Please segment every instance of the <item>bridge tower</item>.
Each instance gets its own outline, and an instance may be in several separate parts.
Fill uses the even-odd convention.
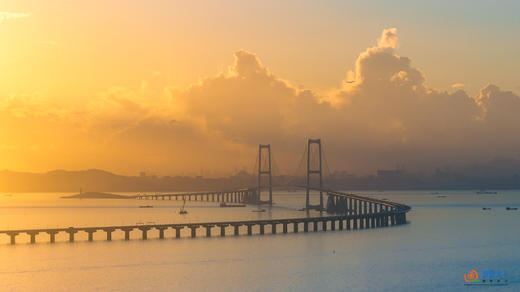
[[[268,189],[269,193],[269,200],[266,202],[272,205],[272,186],[271,163],[271,149],[270,144],[265,145],[259,144],[258,171],[258,192],[257,196],[259,201],[261,202],[262,182],[262,175],[267,175],[268,179],[266,188]],[[267,154],[267,165],[263,167],[263,159]]]
[[[322,176],[322,154],[321,139],[308,139],[307,150],[307,162],[306,185],[306,209],[316,209],[323,210],[323,194],[320,190],[320,203],[319,205],[311,205],[310,202],[309,195],[311,184],[311,176],[316,174],[319,178],[319,188],[321,189],[323,187]],[[315,146],[314,149],[317,148],[318,164],[317,166],[312,164],[311,161],[315,161],[316,157],[313,156],[313,145]],[[314,156],[317,154],[314,151]]]

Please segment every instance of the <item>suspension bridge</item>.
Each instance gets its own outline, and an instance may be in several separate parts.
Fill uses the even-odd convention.
[[[323,184],[323,166],[328,169],[325,158],[320,139],[308,139],[303,157],[306,161],[305,185],[287,185],[305,190],[305,211],[314,210],[320,211],[320,216],[283,219],[268,219],[187,223],[175,224],[157,224],[118,226],[78,227],[39,229],[0,230],[0,234],[9,235],[11,244],[15,244],[17,235],[26,234],[30,236],[30,243],[35,244],[37,235],[42,233],[47,234],[50,243],[55,243],[57,233],[68,233],[69,242],[75,242],[75,233],[82,232],[88,234],[88,241],[94,241],[94,233],[99,231],[104,232],[107,241],[111,241],[113,232],[123,232],[125,240],[130,240],[130,233],[135,230],[140,230],[142,240],[148,239],[148,231],[153,230],[158,231],[158,239],[164,239],[166,230],[175,230],[175,238],[183,237],[181,231],[185,229],[189,230],[188,237],[206,236],[211,237],[215,228],[220,236],[232,235],[237,236],[243,234],[251,235],[256,234],[262,235],[268,232],[272,234],[280,233],[278,227],[282,227],[281,233],[298,233],[303,226],[303,233],[309,232],[364,229],[385,227],[406,224],[406,214],[410,209],[408,205],[327,189]],[[234,190],[205,192],[150,194],[141,194],[129,197],[133,199],[146,200],[172,200],[241,203],[248,204],[273,204],[273,191],[272,176],[273,164],[270,145],[259,145],[258,158],[254,165],[257,169],[258,179],[256,186]],[[310,192],[319,192],[319,202],[312,204]],[[263,192],[267,193],[267,199],[263,199]],[[205,234],[200,234],[199,229],[205,230]],[[326,216],[322,216],[322,212],[327,212]],[[325,205],[324,196],[328,199]]]

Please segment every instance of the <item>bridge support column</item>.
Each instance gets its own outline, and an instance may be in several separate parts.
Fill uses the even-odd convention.
[[[98,230],[94,229],[86,229],[84,230],[88,235],[88,240],[89,242],[93,241],[93,233],[94,233]]]
[[[304,226],[304,232],[307,233],[308,231],[308,223],[310,222],[307,221],[305,221],[303,222]]]
[[[50,237],[50,243],[55,243],[55,235],[60,232],[56,230],[53,230],[45,232],[48,233]]]
[[[339,221],[339,230],[343,230],[343,224],[344,218],[340,218]]]
[[[158,227],[154,227],[158,230],[159,230],[159,239],[164,239],[164,230],[168,229],[168,227],[166,226],[156,226]]]
[[[359,229],[364,229],[364,218],[363,216],[365,215],[362,215],[359,219]]]
[[[356,214],[355,217],[353,219],[353,228],[354,230],[358,229],[358,223],[357,225],[358,218]]]
[[[323,220],[322,223],[322,231],[326,232],[327,230],[327,220]]]
[[[333,219],[329,222],[331,222],[331,231],[335,231],[335,221],[337,220]]]
[[[175,236],[178,240],[181,236],[181,229],[185,228],[183,227],[185,226],[173,226],[173,227],[175,230]]]
[[[26,233],[29,235],[30,235],[30,243],[33,244],[36,242],[36,235],[40,234],[39,233],[39,231],[31,231]]]
[[[6,234],[10,236],[10,244],[12,245],[16,244],[16,236],[20,233],[16,232],[7,232]]]
[[[349,230],[351,229],[351,225],[350,223],[351,219],[352,218],[348,217],[346,219],[346,229]]]
[[[220,228],[220,236],[223,237],[225,236],[225,229],[227,225],[218,225]]]
[[[152,228],[150,227],[140,226],[142,227],[138,227],[138,229],[142,231],[142,240],[147,240],[147,232]]]
[[[211,228],[215,225],[204,225],[204,226],[206,229],[206,237],[211,237]]]
[[[297,221],[293,223],[293,231],[294,233],[298,233],[299,229],[298,231],[299,227],[299,221],[298,223]]]
[[[196,237],[196,231],[199,226],[197,225],[193,225],[188,227],[191,229],[191,237],[194,238]]]
[[[260,228],[260,234],[263,235],[264,235],[264,224],[262,223],[259,224]]]
[[[130,227],[124,227],[126,228],[121,228],[121,229],[125,234],[125,239],[126,241],[130,240],[130,232],[134,229]]]
[[[272,234],[276,234],[277,230],[277,223],[275,222],[273,223],[271,223],[271,228]]]
[[[238,224],[234,224],[233,226],[234,228],[234,235],[237,236],[239,235],[239,226]]]
[[[72,227],[71,227],[66,230],[66,231],[69,235],[69,242],[74,242],[74,234],[78,232],[78,230],[77,230]]]
[[[283,226],[283,233],[286,234],[287,232],[288,227],[287,229],[287,227],[288,223],[286,222],[282,222]]]
[[[112,232],[116,231],[115,230],[115,228],[103,228],[102,230],[106,232],[107,237],[107,241],[111,241],[112,239]]]
[[[253,224],[247,224],[247,233],[248,235],[252,235],[252,228]]]
[[[314,232],[318,232],[318,227],[319,221],[315,220],[313,222],[313,230]]]

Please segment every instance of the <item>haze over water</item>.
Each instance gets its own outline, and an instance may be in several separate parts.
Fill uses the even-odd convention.
[[[0,249],[0,279],[4,289],[16,291],[84,291],[105,290],[128,291],[188,291],[192,290],[219,291],[388,291],[392,290],[427,291],[461,291],[464,287],[464,274],[473,269],[507,270],[510,284],[503,287],[487,287],[491,291],[517,291],[520,286],[520,263],[518,226],[520,211],[505,211],[506,206],[520,207],[520,191],[503,191],[496,195],[478,195],[473,191],[440,191],[444,198],[426,191],[393,191],[389,192],[363,192],[371,196],[409,204],[413,207],[407,218],[410,224],[396,227],[350,231],[246,236],[219,238],[215,229],[213,238],[205,238],[200,229],[198,238],[173,239],[172,229],[167,232],[165,240],[155,239],[157,232],[150,232],[148,241],[139,240],[139,232],[134,231],[133,240],[126,242],[116,232],[114,241],[106,243],[104,233],[98,232],[93,243],[86,242],[86,235],[77,234],[78,241],[70,244],[63,234],[54,245],[48,244],[48,235],[40,234],[35,245],[24,243],[29,239],[19,234],[16,246],[7,245],[8,237],[4,235]],[[61,194],[14,194],[10,197],[1,196],[0,229],[9,228],[55,227],[133,224],[152,221],[159,223],[216,221],[262,218],[287,218],[301,216],[305,212],[295,211],[304,205],[303,193],[275,193],[276,206],[264,213],[250,212],[257,207],[237,208],[218,208],[216,203],[187,202],[188,216],[177,215],[181,201],[93,200],[72,200],[58,199]],[[147,203],[155,208],[141,209],[136,206]],[[25,200],[30,200],[30,206],[25,206]],[[492,207],[487,212],[483,207]],[[320,216],[316,211],[312,216]]]

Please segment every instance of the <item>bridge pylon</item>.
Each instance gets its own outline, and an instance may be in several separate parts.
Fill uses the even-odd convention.
[[[273,200],[272,199],[272,186],[271,163],[271,149],[270,144],[265,145],[259,144],[258,162],[259,160],[258,167],[258,183],[257,194],[259,202],[266,202],[272,205]],[[269,201],[261,201],[261,195],[262,189],[264,189],[267,188],[269,195]],[[268,178],[267,182],[267,186],[262,186],[262,175],[266,175]],[[262,162],[265,155],[267,155],[267,167],[264,166]]]
[[[311,176],[316,174],[319,178],[319,189],[322,189],[323,185],[322,176],[322,154],[321,139],[308,139],[307,144],[307,162],[306,185],[306,209],[316,209],[323,210],[323,194],[320,190],[320,205],[311,205],[309,196],[311,185]],[[318,166],[312,164],[310,160],[315,161],[315,157],[312,156],[313,152],[312,147],[314,144],[317,148],[318,156]],[[316,153],[313,154],[316,155]]]

